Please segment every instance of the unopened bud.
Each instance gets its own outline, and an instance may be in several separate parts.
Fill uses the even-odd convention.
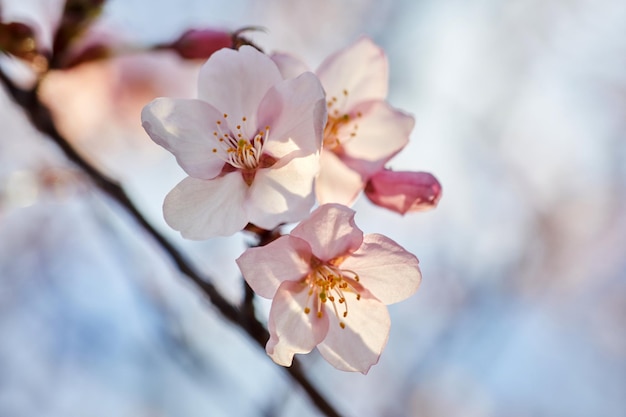
[[[160,45],[157,49],[170,49],[174,51],[180,56],[185,59],[207,59],[215,52],[226,47],[231,47],[232,43],[232,34],[228,32],[209,29],[196,30],[198,29],[192,29],[187,31],[173,43],[166,45]]]
[[[424,172],[394,171],[386,169],[380,171],[370,178],[365,187],[365,195],[375,204],[404,215],[408,212],[424,211],[435,207],[441,197],[442,187],[438,181],[432,174]]]

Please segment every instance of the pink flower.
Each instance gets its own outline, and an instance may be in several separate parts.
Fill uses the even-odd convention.
[[[298,221],[307,215],[314,202],[313,182],[319,166],[318,157],[326,115],[323,89],[313,73],[305,73],[294,79],[284,80],[270,58],[250,46],[243,46],[239,51],[223,49],[213,54],[201,69],[199,79],[199,99],[182,99],[160,98],[149,103],[142,112],[143,127],[154,141],[174,154],[178,162],[188,175],[167,196],[164,203],[164,217],[169,225],[191,239],[202,239],[233,234],[251,223],[263,228],[271,229],[282,223]]]
[[[441,195],[442,188],[439,182],[432,174],[424,172],[400,172],[384,169],[373,175],[369,180],[365,188],[365,194],[374,204],[391,210],[404,215],[408,212],[424,211],[436,207]]]
[[[250,287],[262,297],[273,298],[269,316],[270,338],[265,349],[276,363],[290,367],[295,353],[308,353],[316,346],[325,359],[340,370],[367,373],[370,367],[376,363],[388,339],[390,320],[386,305],[403,300],[415,292],[422,280],[417,258],[388,238],[378,234],[364,235],[354,224],[354,211],[338,204],[326,204],[315,210],[308,219],[301,222],[292,232],[263,247],[249,249],[237,259],[237,263]]]
[[[386,100],[388,85],[388,64],[384,51],[365,36],[350,46],[335,53],[327,58],[316,72],[327,94],[328,120],[324,130],[323,148],[320,173],[316,183],[316,193],[320,204],[331,202],[350,204],[355,200],[369,178],[384,167],[385,163],[407,145],[414,123],[413,117],[390,106]],[[273,56],[284,77],[291,77],[303,71],[305,65],[289,55],[278,54]]]

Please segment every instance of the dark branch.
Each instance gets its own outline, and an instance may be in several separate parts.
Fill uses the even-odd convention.
[[[269,337],[267,330],[254,316],[254,309],[249,307],[252,301],[250,297],[247,301],[248,307],[242,309],[238,308],[225,299],[207,277],[203,277],[185,258],[181,252],[152,226],[143,216],[128,196],[120,184],[97,169],[84,159],[59,132],[56,127],[49,109],[39,100],[36,87],[31,90],[23,90],[17,86],[0,70],[0,80],[4,85],[6,90],[13,99],[25,112],[32,124],[41,132],[57,144],[65,154],[67,158],[85,172],[93,183],[103,192],[127,210],[134,219],[160,246],[167,253],[181,273],[190,280],[207,296],[209,300],[226,319],[244,330],[257,344],[263,348]],[[303,389],[321,412],[330,417],[339,417],[340,415],[317,390],[304,374],[298,361],[294,360],[293,365],[289,368],[285,368],[290,375]]]

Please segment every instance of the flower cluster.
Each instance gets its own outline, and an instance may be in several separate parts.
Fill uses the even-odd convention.
[[[213,53],[200,70],[197,99],[159,98],[148,104],[142,112],[143,127],[155,142],[171,152],[188,175],[166,196],[163,209],[166,222],[189,240],[229,235],[246,228],[276,230],[281,224],[301,221],[291,232],[262,247],[250,248],[236,260],[246,281],[259,296],[273,299],[268,325],[271,336],[265,349],[276,363],[289,367],[295,354],[310,352],[316,345],[323,357],[340,370],[366,372],[377,362],[389,335],[390,319],[385,305],[403,300],[416,291],[421,279],[417,258],[391,240],[379,234],[365,235],[354,225],[354,211],[348,208],[362,191],[375,204],[402,214],[435,207],[442,192],[439,183],[431,174],[416,172],[394,172],[384,166],[407,145],[415,119],[387,103],[388,66],[384,51],[365,36],[326,59],[315,72],[310,72],[302,62],[286,53],[269,56],[248,45],[235,50],[225,48]],[[320,206],[310,213],[317,200]]]

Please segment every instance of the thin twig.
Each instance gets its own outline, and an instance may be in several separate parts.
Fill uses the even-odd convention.
[[[128,196],[120,184],[100,171],[84,159],[58,131],[49,110],[39,99],[36,87],[27,91],[18,87],[0,70],[0,80],[11,97],[25,112],[34,127],[57,144],[65,154],[67,158],[83,170],[97,187],[128,211],[135,220],[159,245],[168,255],[182,274],[190,280],[207,296],[209,300],[226,319],[244,330],[259,346],[264,347],[269,337],[267,330],[255,317],[253,309],[240,309],[229,302],[210,281],[209,277],[204,277],[190,264],[179,250],[162,235],[147,221]],[[298,361],[294,360],[293,366],[285,369],[307,394],[315,406],[324,414],[329,417],[340,417],[340,415],[317,389],[312,384],[304,374]]]

